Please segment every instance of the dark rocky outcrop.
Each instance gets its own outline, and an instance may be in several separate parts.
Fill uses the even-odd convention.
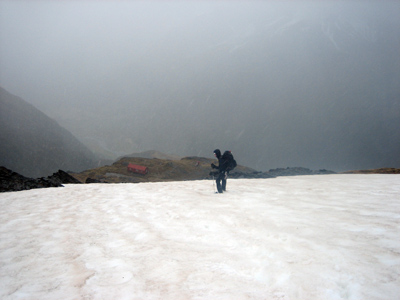
[[[343,172],[343,174],[400,174],[400,168],[380,168],[378,169],[360,170],[354,170]]]
[[[335,174],[336,172],[323,169],[317,171],[306,168],[300,167],[288,167],[287,169],[283,168],[271,169],[267,172],[265,172],[273,177],[282,176],[289,176],[308,175],[318,175],[331,174]]]
[[[312,175],[318,175],[331,174],[335,174],[336,172],[323,169],[319,170],[312,170],[307,168],[299,167],[290,167],[286,168],[282,168],[272,169],[266,172],[236,172],[234,171],[229,174],[229,178],[246,178],[250,179],[255,178],[274,178],[280,176],[289,176]]]
[[[82,183],[64,171],[60,170],[52,175],[45,178],[43,177],[35,179],[23,176],[4,167],[0,167],[0,192],[20,191],[38,188],[57,187],[62,187],[62,184],[66,184],[73,183],[75,184]]]
[[[88,177],[85,181],[86,184],[95,183],[107,183],[107,181],[101,180],[90,178]]]
[[[276,177],[272,175],[267,173],[268,172],[261,172],[257,171],[247,172],[237,171],[233,171],[229,173],[229,178],[240,179],[249,179],[268,178],[273,178]],[[218,171],[214,171],[209,173],[212,178],[213,176],[216,177],[218,173]]]
[[[81,182],[66,172],[61,170],[58,170],[58,171],[50,176],[47,177],[46,180],[55,184],[80,184]]]

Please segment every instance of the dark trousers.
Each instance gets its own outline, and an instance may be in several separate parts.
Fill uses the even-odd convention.
[[[226,190],[227,174],[224,172],[220,172],[217,176],[216,180],[216,184],[218,192],[219,193],[223,193],[223,191],[227,191]]]

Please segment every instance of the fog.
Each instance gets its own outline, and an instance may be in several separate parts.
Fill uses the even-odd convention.
[[[342,170],[400,166],[400,24],[398,20],[399,1],[286,1],[88,1],[0,1],[0,86],[34,105],[71,132],[94,152],[103,157],[114,159],[121,155],[153,149],[170,154],[211,157],[215,148],[232,150],[238,163],[263,171],[270,168],[299,166],[320,169]]]

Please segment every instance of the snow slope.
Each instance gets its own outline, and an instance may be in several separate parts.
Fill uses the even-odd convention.
[[[2,209],[0,213],[0,299],[268,299],[398,299],[400,292],[400,177],[396,175],[315,175],[252,180],[246,179],[228,180],[228,193],[213,194],[213,181],[194,181],[161,183],[68,185],[63,188],[52,188],[0,194]]]

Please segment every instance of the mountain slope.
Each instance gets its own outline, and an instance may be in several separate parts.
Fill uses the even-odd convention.
[[[60,126],[58,123],[22,99],[9,93],[4,89],[0,87],[0,165],[7,167],[14,171],[29,177],[40,177],[49,175],[55,172],[59,169],[79,171],[95,166],[96,157],[68,131]]]
[[[121,157],[119,158],[128,157],[133,157],[148,158],[150,159],[155,158],[160,159],[175,160],[179,160],[183,157],[180,157],[176,155],[162,153],[158,151],[152,150],[148,150],[150,151],[146,151],[138,153],[132,153]]]

